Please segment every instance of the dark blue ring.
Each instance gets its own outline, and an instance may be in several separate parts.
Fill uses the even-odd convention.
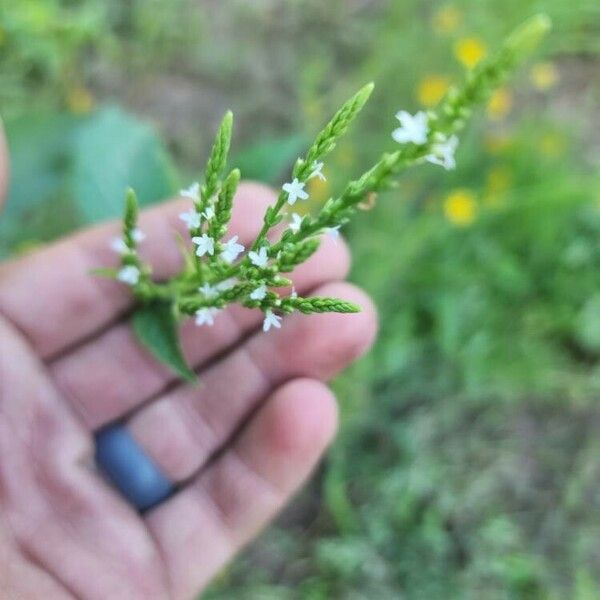
[[[139,510],[143,511],[155,506],[170,496],[175,489],[174,484],[165,476],[157,465],[144,451],[129,433],[126,427],[121,424],[114,424],[100,430],[96,435],[96,450],[95,454],[96,462],[99,468],[130,503]]]

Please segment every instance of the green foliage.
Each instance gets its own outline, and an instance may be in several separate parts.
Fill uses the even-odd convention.
[[[174,169],[157,135],[145,124],[120,109],[109,107],[83,117],[51,113],[30,115],[9,120],[5,125],[11,152],[12,182],[5,212],[0,223],[0,255],[5,255],[21,245],[39,243],[53,238],[79,227],[119,216],[122,210],[122,196],[129,184],[135,185],[141,205],[145,206],[162,199],[174,191]],[[58,213],[61,219],[51,218]]]
[[[116,217],[121,211],[123,193],[128,186],[135,188],[141,205],[147,205],[164,198],[175,191],[175,174],[162,145],[153,131],[145,124],[138,121],[117,108],[110,107],[101,110],[82,124],[75,133],[73,141],[70,182],[77,209],[84,223],[93,223]]]
[[[71,136],[67,126],[33,115],[32,108],[69,107],[112,98],[158,121],[183,167],[196,163],[200,144],[208,155],[210,129],[224,103],[235,109],[237,128],[235,163],[247,177],[279,185],[290,164],[310,146],[304,131],[313,131],[353,88],[373,78],[378,88],[353,128],[327,162],[328,183],[314,195],[316,205],[356,175],[358,166],[372,162],[388,139],[395,111],[426,106],[417,90],[436,77],[454,84],[462,71],[454,53],[458,41],[473,37],[494,47],[516,23],[543,9],[557,26],[541,54],[557,69],[560,81],[544,93],[532,86],[532,71],[525,69],[515,88],[505,87],[514,104],[505,116],[477,120],[459,149],[457,171],[447,175],[429,166],[402,174],[398,188],[381,195],[360,226],[346,228],[354,254],[353,278],[375,296],[383,327],[374,353],[336,383],[343,421],[340,438],[307,490],[270,530],[221,576],[205,598],[242,600],[359,598],[592,600],[600,596],[599,531],[596,505],[598,474],[598,264],[595,202],[600,196],[600,181],[591,174],[596,145],[600,5],[592,0],[419,0],[359,2],[304,0],[279,9],[274,2],[202,4],[188,0],[100,1],[25,0],[4,3],[0,9],[0,112],[8,121],[13,167],[11,198],[0,221],[0,245],[4,254],[19,241],[52,239],[81,225],[62,174],[70,154],[61,149]],[[461,226],[450,221],[444,205],[455,190],[466,190],[476,203],[473,223]],[[498,172],[506,182],[493,192],[489,183]],[[24,113],[19,140],[12,115]],[[253,290],[233,288],[225,292],[230,299]],[[37,26],[33,4],[47,16]],[[442,31],[438,25],[445,10],[451,17]],[[81,6],[95,14],[86,22]]]
[[[203,185],[195,184],[183,193],[193,201],[193,208],[185,215],[192,242],[197,245],[194,271],[186,269],[166,283],[155,283],[150,278],[151,268],[137,257],[135,243],[137,206],[130,193],[126,206],[121,270],[115,278],[131,286],[138,300],[150,304],[166,299],[176,313],[195,315],[197,325],[212,325],[215,315],[228,304],[238,302],[250,308],[260,308],[264,313],[264,331],[280,326],[278,312],[286,314],[296,311],[306,314],[328,312],[351,313],[360,311],[359,306],[334,298],[299,298],[295,293],[287,298],[267,288],[285,287],[289,282],[279,281],[278,273],[289,271],[312,255],[319,244],[309,243],[318,235],[337,230],[355,211],[357,204],[369,194],[390,187],[394,178],[403,170],[426,160],[454,168],[454,152],[458,139],[453,135],[462,129],[472,110],[500,84],[550,28],[548,18],[537,15],[511,35],[502,48],[460,86],[450,92],[437,113],[415,115],[422,121],[419,137],[402,142],[401,150],[385,155],[358,180],[350,182],[338,198],[329,200],[315,217],[304,217],[296,230],[288,228],[274,244],[267,241],[267,233],[282,221],[282,209],[288,204],[293,205],[301,194],[308,198],[304,188],[309,179],[320,175],[324,159],[334,148],[364,106],[375,87],[369,83],[346,101],[315,139],[304,159],[299,158],[293,169],[294,182],[284,184],[275,204],[266,210],[262,227],[246,256],[237,261],[244,248],[235,237],[226,242],[222,238],[231,214],[231,202],[240,177],[239,171],[234,171],[223,181],[232,135],[233,114],[227,111],[220,125],[205,169]],[[171,339],[154,335],[139,338],[159,357],[165,354],[171,358],[174,353],[159,350],[162,339],[172,348]]]
[[[295,135],[262,139],[253,144],[244,147],[242,151],[235,154],[233,161],[244,174],[247,179],[258,180],[270,184],[277,184],[286,170],[308,145],[309,141],[303,133]]]
[[[92,47],[103,47],[106,41],[103,36],[107,16],[105,4],[87,0],[75,3],[62,0],[22,0],[17,3],[3,2],[0,8],[0,111],[5,117],[20,114],[27,104],[29,110],[61,107],[68,103],[69,93],[74,92],[82,82],[82,57]]]
[[[173,306],[167,302],[153,302],[144,305],[136,310],[132,319],[132,325],[136,335],[142,344],[152,352],[155,357],[168,366],[184,380],[190,382],[196,382],[196,375],[187,365],[182,353],[179,343],[177,320]]]

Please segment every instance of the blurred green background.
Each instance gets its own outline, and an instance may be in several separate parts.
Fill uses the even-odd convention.
[[[0,256],[21,252],[80,226],[120,215],[124,186],[134,184],[145,204],[164,198],[195,177],[225,107],[236,114],[235,159],[246,176],[280,185],[291,163],[338,104],[367,80],[378,84],[373,99],[346,140],[325,167],[330,180],[310,189],[314,207],[388,148],[396,110],[435,106],[450,83],[494,48],[514,25],[539,9],[550,13],[557,27],[545,46],[509,87],[499,91],[469,129],[460,148],[455,173],[425,165],[403,177],[397,190],[385,194],[346,231],[355,255],[352,278],[375,295],[383,328],[374,352],[335,383],[342,409],[342,431],[322,466],[291,507],[212,586],[207,599],[567,599],[600,599],[600,127],[600,4],[595,0],[396,0],[262,0],[257,2],[170,0],[23,0],[0,3],[0,107],[11,146],[13,177],[8,205],[0,223]]]

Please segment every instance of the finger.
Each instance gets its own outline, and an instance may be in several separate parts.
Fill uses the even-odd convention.
[[[272,519],[307,477],[333,437],[337,423],[337,410],[334,397],[324,384],[301,378],[287,384],[277,390],[254,417],[231,448],[186,488],[147,516],[147,524],[164,556],[175,598],[193,598],[218,570]]]
[[[376,327],[375,311],[368,297],[361,291],[347,283],[332,283],[317,290],[317,294],[339,296],[361,304],[363,312],[351,315],[329,314],[308,316],[297,314],[284,319],[282,330],[256,334],[242,346],[201,373],[202,385],[199,389],[182,386],[142,408],[129,419],[128,426],[133,436],[169,477],[176,482],[186,480],[199,469],[230,439],[233,434],[273,389],[287,380],[297,377],[308,377],[323,380],[329,379],[366,351],[374,338]]]
[[[11,542],[26,561],[70,590],[69,598],[166,598],[160,557],[147,530],[131,508],[89,467],[93,454],[91,438],[65,404],[48,379],[45,368],[12,327],[0,317],[0,514],[2,525],[8,525]],[[5,553],[0,552],[0,599],[13,598],[3,585],[5,569],[11,570],[11,562]],[[63,598],[57,593],[28,595],[24,590],[21,598]]]
[[[9,172],[9,156],[4,129],[1,119],[0,121],[0,210],[1,210],[8,190]]]
[[[49,366],[58,386],[65,393],[90,429],[95,429],[124,415],[138,405],[157,395],[176,379],[172,371],[157,361],[138,343],[129,323],[121,323],[55,361]],[[239,306],[232,306],[217,317],[214,327],[199,329],[191,319],[185,323],[180,331],[187,363],[198,368],[225,352],[261,323],[263,317],[261,311],[245,309]],[[328,237],[319,251],[306,263],[299,267],[293,275],[295,285],[301,294],[327,281],[343,279],[347,275],[350,260],[347,248],[342,241],[334,241]]]
[[[103,328],[123,314],[132,303],[131,291],[118,282],[91,276],[90,271],[94,268],[117,265],[118,257],[109,247],[111,238],[120,234],[120,224],[114,222],[77,234],[33,253],[0,265],[0,311],[20,329],[43,358],[48,359]],[[178,200],[150,209],[141,213],[140,226],[148,237],[140,246],[140,255],[152,264],[156,278],[163,279],[177,272],[181,266],[181,258],[173,236],[175,230],[185,234],[185,228],[177,216],[191,204],[186,200]],[[231,231],[247,242],[260,226],[264,212],[275,199],[273,191],[259,184],[248,183],[241,186],[234,204]]]

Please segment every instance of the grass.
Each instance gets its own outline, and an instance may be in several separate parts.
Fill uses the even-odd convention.
[[[266,147],[292,153],[307,131],[314,131],[347,93],[372,78],[378,87],[363,119],[329,164],[330,186],[311,190],[316,203],[387,144],[398,108],[414,109],[435,102],[445,85],[524,17],[541,8],[553,16],[558,29],[541,54],[512,86],[502,91],[466,135],[458,155],[459,168],[449,176],[428,165],[403,178],[398,188],[377,198],[376,206],[348,231],[355,258],[352,278],[374,294],[384,326],[373,353],[336,382],[343,418],[342,432],[322,467],[291,508],[216,581],[206,598],[279,599],[379,598],[590,599],[600,596],[600,523],[596,515],[599,481],[597,430],[600,416],[596,399],[600,386],[600,187],[597,144],[600,83],[598,78],[600,11],[594,1],[467,1],[411,2],[300,2],[285,12],[268,6],[222,8],[217,18],[208,8],[195,12],[203,38],[172,17],[162,26],[137,4],[128,12],[109,1],[102,24],[88,41],[94,57],[74,65],[71,46],[57,60],[75,79],[62,89],[53,73],[32,82],[22,64],[12,65],[19,103],[9,110],[24,113],[37,85],[58,105],[73,109],[68,89],[86,90],[98,104],[108,95],[106,79],[122,81],[123,67],[116,59],[131,47],[128,86],[116,89],[117,97],[170,132],[166,137],[183,173],[198,161],[199,148],[220,116],[223,97],[239,114],[242,134],[236,143],[253,174],[278,183],[282,174],[261,166]],[[207,116],[186,129],[171,116],[177,105],[185,115]],[[162,40],[161,61],[152,62],[155,40]],[[244,95],[230,82],[243,74]],[[166,11],[164,3],[155,2],[154,10]],[[102,64],[102,78],[92,67]],[[81,3],[91,10],[100,3]]]

